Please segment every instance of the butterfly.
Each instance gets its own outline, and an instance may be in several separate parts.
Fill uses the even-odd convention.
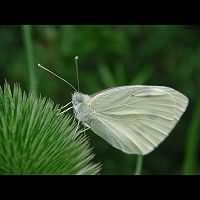
[[[61,113],[67,112],[69,109],[73,108],[77,121],[78,119],[78,126],[81,121],[87,128],[92,130],[96,134],[114,147],[125,153],[130,154],[146,155],[153,151],[170,133],[178,122],[185,111],[188,105],[189,100],[186,96],[174,89],[169,87],[161,86],[134,85],[126,86],[121,86],[107,89],[91,95],[84,94],[78,91],[68,82],[54,73],[40,65],[38,66],[42,68],[68,83],[71,86],[77,91],[72,96],[72,101],[61,108],[67,107],[72,102],[72,106]]]

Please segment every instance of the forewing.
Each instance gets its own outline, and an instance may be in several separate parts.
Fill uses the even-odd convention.
[[[167,87],[147,86],[125,86],[123,87],[114,88],[98,94],[91,99],[90,104],[95,111],[89,125],[94,132],[116,148],[130,154],[141,154],[143,155],[149,153],[165,139],[174,127],[187,107],[188,100],[185,96],[173,89]]]

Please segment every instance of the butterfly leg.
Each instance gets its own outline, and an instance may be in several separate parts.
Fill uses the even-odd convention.
[[[86,132],[89,128],[90,130],[90,126],[88,125],[84,122],[83,121],[83,125],[85,129],[82,131],[83,133],[84,138],[86,135],[85,131]]]
[[[88,124],[83,123],[84,127],[84,129],[80,131],[78,135],[81,135],[79,134],[84,133],[83,136],[84,138],[86,136],[85,131],[86,131],[91,128],[89,127],[91,126],[86,125]],[[77,134],[80,124],[80,120],[78,120],[77,126],[75,130],[74,136],[72,137],[76,138]],[[86,127],[86,128],[85,129],[85,127]]]
[[[75,133],[76,134],[79,128],[80,120],[78,120],[78,123],[76,128]]]
[[[72,106],[67,109],[58,114],[59,115],[64,113],[68,111],[74,107]]]
[[[79,134],[84,133],[84,138],[85,136],[85,130],[86,132],[89,128],[90,130],[90,127],[88,127],[84,129],[80,132],[79,133]]]
[[[83,132],[83,137],[85,138],[86,137],[86,133],[85,133],[87,129],[84,129]]]
[[[79,134],[84,133],[84,138],[85,136],[85,130],[86,132],[89,128],[90,130],[90,127],[83,125],[87,128],[84,128],[81,132],[80,130]],[[80,121],[79,119],[75,132],[75,135],[78,131],[80,123]]]
[[[61,110],[66,107],[72,103],[72,101],[68,103],[60,108],[60,110]]]

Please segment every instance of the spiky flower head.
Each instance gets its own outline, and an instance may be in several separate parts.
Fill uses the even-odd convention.
[[[54,104],[51,100],[41,97],[37,98],[30,94],[27,96],[25,92],[22,92],[19,86],[15,84],[12,92],[8,83],[4,83],[4,88],[0,88],[0,174],[51,174],[55,175],[82,174],[98,174],[100,170],[99,164],[93,164],[92,160],[94,156],[88,142],[87,138],[75,132],[76,123],[72,121],[72,117],[63,114],[58,115],[60,112],[58,106]]]

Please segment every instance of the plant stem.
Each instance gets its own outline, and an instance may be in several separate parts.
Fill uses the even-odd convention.
[[[136,168],[135,175],[141,175],[142,171],[143,157],[142,155],[138,155],[137,159]]]
[[[26,53],[27,61],[28,65],[29,79],[29,85],[31,92],[35,95],[36,95],[37,89],[37,82],[35,74],[34,65],[33,50],[32,46],[31,31],[31,25],[23,25],[22,30],[23,28],[23,36],[24,42]]]
[[[183,174],[194,174],[196,170],[197,166],[198,152],[198,144],[200,137],[199,132],[200,124],[199,126],[200,108],[200,99],[198,99],[198,101],[195,107],[192,120],[187,134],[188,137],[186,141],[187,141],[186,147],[185,160],[183,166]]]

